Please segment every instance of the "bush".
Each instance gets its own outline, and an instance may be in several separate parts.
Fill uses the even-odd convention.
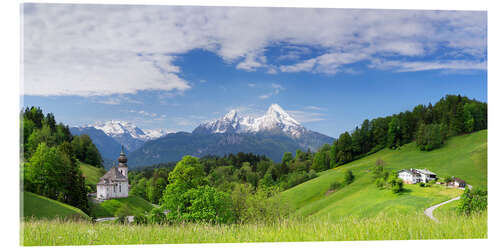
[[[402,190],[403,192],[403,182],[402,180],[398,178],[396,173],[393,173],[390,177],[388,182],[390,185],[391,189],[393,193],[400,193]]]
[[[351,170],[346,170],[344,173],[344,183],[347,185],[353,182],[355,177],[354,176]]]
[[[376,178],[375,185],[378,187],[376,188],[383,189],[385,185],[385,181],[384,178],[378,178],[377,180]]]
[[[235,187],[235,189],[232,194],[233,207],[235,215],[236,221],[242,223],[258,223],[256,222],[270,223],[284,218],[289,214],[290,210],[289,204],[280,198],[278,189],[274,187],[260,187],[255,192],[250,186],[241,184]]]
[[[487,209],[487,191],[479,189],[474,189],[472,192],[469,188],[465,188],[465,190],[460,199],[458,205],[457,210],[459,214],[470,215],[474,213],[478,213],[483,211]]]
[[[337,181],[333,181],[335,182],[331,183],[330,188],[329,190],[334,191],[339,189],[343,187],[343,184]]]
[[[419,184],[420,187],[425,187],[425,183],[421,182]]]

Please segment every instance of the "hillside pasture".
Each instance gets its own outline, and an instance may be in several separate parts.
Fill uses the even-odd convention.
[[[27,192],[21,192],[22,200],[22,212],[21,216],[25,219],[57,219],[55,218],[64,219],[89,219],[89,216],[79,209],[64,203],[42,196],[33,193]]]
[[[463,191],[438,185],[430,187],[420,187],[416,185],[404,185],[404,191],[399,194],[394,194],[389,190],[380,190],[376,188],[371,172],[377,159],[382,159],[387,170],[393,171],[412,168],[426,168],[436,173],[438,177],[455,176],[465,180],[473,186],[485,186],[487,182],[487,130],[474,133],[450,138],[442,148],[427,152],[418,150],[414,142],[395,150],[385,149],[361,159],[352,162],[320,173],[318,177],[285,191],[282,195],[296,211],[296,215],[335,218],[351,215],[363,218],[381,213],[390,214],[408,214],[423,210],[428,207],[446,200],[459,196]],[[335,181],[343,181],[344,170],[351,170],[355,177],[355,181],[346,187],[331,193],[328,192],[330,184]]]
[[[89,201],[89,205],[91,206],[92,215],[97,218],[106,217],[111,217],[115,216],[117,212],[121,209],[129,210],[129,215],[134,215],[142,213],[151,210],[153,207],[153,205],[147,201],[137,196],[130,195],[126,198],[117,198],[104,201],[100,203],[94,203],[93,201]]]

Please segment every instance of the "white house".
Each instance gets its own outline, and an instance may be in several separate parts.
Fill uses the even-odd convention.
[[[398,171],[398,177],[408,184],[413,184],[417,183],[422,182],[426,183],[433,180],[436,180],[436,174],[426,169],[405,169]]]
[[[104,175],[100,179],[100,180],[97,184],[97,199],[105,200],[107,199],[128,197],[129,186],[128,179],[128,172],[127,159],[123,150],[123,145],[122,150],[118,159],[118,167],[114,166]]]

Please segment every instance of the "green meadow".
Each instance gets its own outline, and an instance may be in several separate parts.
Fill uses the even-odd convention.
[[[123,198],[117,198],[109,200],[104,201],[100,203],[96,203],[89,201],[89,204],[91,207],[92,214],[97,218],[104,217],[111,217],[115,216],[117,212],[121,210],[128,214],[140,214],[147,211],[151,210],[153,208],[152,204],[145,200],[141,198],[136,196],[130,195],[129,197]]]
[[[386,149],[339,167],[319,173],[318,177],[296,186],[281,193],[282,198],[291,205],[294,211],[288,219],[270,224],[239,224],[223,225],[195,224],[191,223],[167,225],[128,225],[95,223],[83,221],[73,222],[43,219],[22,222],[24,245],[81,245],[104,244],[137,244],[239,242],[317,241],[446,239],[487,238],[487,212],[470,216],[459,216],[454,209],[458,202],[453,202],[436,209],[433,214],[441,221],[436,223],[425,216],[423,212],[425,208],[461,195],[462,190],[436,185],[429,187],[421,187],[417,185],[404,185],[404,192],[395,195],[389,190],[379,190],[374,184],[371,171],[377,159],[383,159],[386,169],[395,170],[406,168],[426,168],[442,177],[447,175],[459,177],[475,187],[485,187],[487,183],[487,131],[483,130],[475,133],[449,138],[443,147],[429,152],[421,152],[413,142],[395,150]],[[327,191],[333,181],[342,181],[345,170],[352,170],[355,177],[354,182],[334,192]],[[127,199],[116,199],[99,205],[110,214],[117,210]]]
[[[89,185],[95,186],[99,181],[100,177],[102,177],[106,172],[106,170],[102,168],[98,168],[88,164],[80,162],[80,169],[82,173],[85,178],[85,183]]]
[[[49,221],[43,220],[31,222],[23,222],[24,233],[23,238],[23,245],[27,246],[42,245],[91,245],[114,244],[157,244],[180,243],[226,243],[249,242],[343,241],[360,240],[397,240],[487,238],[487,214],[483,213],[469,217],[464,217],[453,214],[446,215],[442,223],[436,223],[427,218],[421,213],[412,214],[387,216],[383,214],[368,218],[361,219],[349,216],[332,223],[331,221],[315,218],[300,220],[292,219],[270,224],[248,224],[218,225],[196,224],[180,224],[168,226],[156,225],[147,225],[143,226],[112,224],[99,224],[87,222],[79,222]]]
[[[79,209],[64,203],[59,202],[39,195],[28,192],[20,192],[23,200],[22,205],[22,214],[25,218],[34,219],[54,219],[58,218],[71,219],[89,219],[89,216]]]

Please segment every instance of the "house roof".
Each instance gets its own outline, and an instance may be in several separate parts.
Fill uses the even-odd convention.
[[[436,174],[426,169],[414,169],[417,171],[421,173],[421,174],[430,175],[436,175]]]
[[[463,180],[459,178],[455,177],[454,180],[455,181],[459,183],[465,183],[463,184],[467,183]]]
[[[99,182],[96,184],[100,185],[109,184],[113,182],[120,181],[127,181],[127,177],[121,174],[115,166],[113,166],[106,174],[101,177]]]

